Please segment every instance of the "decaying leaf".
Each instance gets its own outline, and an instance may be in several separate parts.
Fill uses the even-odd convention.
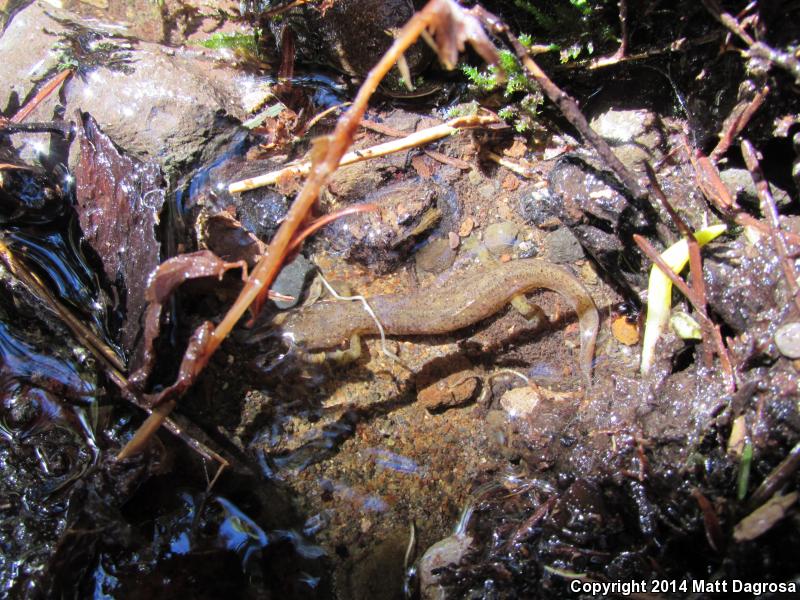
[[[798,497],[798,492],[792,492],[785,495],[775,495],[771,499],[744,518],[735,526],[733,536],[737,542],[750,541],[764,534],[778,522],[786,516],[788,510],[796,501]]]
[[[145,292],[145,298],[148,303],[144,321],[144,337],[140,365],[130,376],[129,381],[133,386],[143,389],[155,363],[154,343],[160,332],[162,310],[165,303],[182,283],[189,280],[210,277],[221,278],[229,269],[242,268],[244,279],[247,274],[247,265],[245,261],[226,262],[210,251],[206,250],[180,255],[167,260],[157,268]],[[201,343],[207,339],[208,332],[201,326],[192,337],[183,359],[180,369],[179,380],[171,388],[188,378]]]
[[[104,271],[110,282],[117,287],[126,315],[120,334],[120,342],[129,353],[133,351],[140,328],[140,319],[145,303],[144,295],[149,275],[158,264],[160,251],[155,230],[164,200],[160,170],[156,163],[144,163],[123,154],[100,129],[92,117],[87,114],[80,114],[78,133],[80,147],[80,161],[75,171],[77,204],[76,208],[85,238],[102,260]]]
[[[498,64],[499,60],[498,51],[487,35],[480,21],[473,15],[451,0],[437,0],[426,5],[425,11],[430,10],[430,19],[427,33],[422,36],[433,48],[437,53],[441,63],[446,69],[453,69],[457,65],[459,53],[464,51],[468,41],[478,54],[489,64]]]

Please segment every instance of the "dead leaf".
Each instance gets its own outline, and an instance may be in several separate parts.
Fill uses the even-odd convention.
[[[154,343],[160,332],[162,310],[165,303],[182,283],[189,280],[210,277],[221,278],[230,269],[243,268],[243,279],[246,279],[247,267],[245,261],[229,262],[224,261],[210,251],[204,250],[192,253],[180,255],[167,260],[158,267],[146,289],[145,297],[148,303],[144,321],[144,337],[139,367],[129,376],[129,382],[140,390],[144,388],[155,363]],[[189,373],[191,369],[190,365],[195,359],[199,351],[199,344],[207,337],[198,329],[190,342],[181,365],[181,372]],[[193,353],[190,357],[190,348]]]
[[[107,278],[119,290],[125,309],[125,320],[121,328],[120,342],[129,353],[133,351],[140,328],[140,319],[145,303],[144,295],[149,275],[158,266],[160,249],[155,230],[165,195],[160,169],[155,163],[144,163],[123,154],[101,130],[89,114],[80,114],[78,136],[80,147],[80,161],[75,171],[77,210],[84,237],[100,258]]]

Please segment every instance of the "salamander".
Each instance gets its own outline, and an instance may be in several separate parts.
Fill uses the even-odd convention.
[[[405,336],[443,334],[455,331],[476,323],[494,314],[517,297],[533,289],[544,288],[557,292],[565,298],[578,315],[580,327],[580,366],[587,379],[591,374],[593,354],[599,325],[599,316],[595,303],[582,283],[565,268],[538,259],[520,259],[469,272],[466,278],[454,277],[410,293],[373,296],[366,299],[388,335]],[[358,343],[358,336],[379,333],[376,323],[361,303],[325,300],[289,313],[280,325],[285,342],[308,352],[333,348],[348,340]]]

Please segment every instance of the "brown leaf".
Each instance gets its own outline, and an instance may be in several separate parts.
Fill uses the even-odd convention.
[[[105,273],[111,283],[117,287],[125,307],[125,321],[121,329],[120,342],[128,352],[133,351],[140,328],[139,321],[145,305],[144,295],[149,275],[159,262],[159,244],[156,238],[155,228],[164,199],[160,169],[155,163],[144,163],[122,154],[89,114],[80,114],[78,136],[80,147],[80,160],[75,172],[76,181],[77,211],[85,238],[101,259]]]
[[[419,176],[424,179],[430,179],[433,173],[431,166],[427,162],[424,157],[420,155],[416,155],[411,159],[411,163],[414,168]]]
[[[211,252],[227,261],[245,261],[251,267],[255,264],[259,257],[265,253],[267,245],[243,227],[238,220],[226,213],[217,213],[205,219],[200,226],[202,234],[202,242]]]
[[[145,296],[148,304],[145,315],[143,347],[141,357],[141,366],[130,375],[129,382],[140,389],[144,387],[155,363],[154,343],[160,332],[162,307],[182,283],[189,280],[208,277],[222,277],[229,269],[240,268],[244,269],[243,280],[247,275],[247,267],[245,261],[229,262],[224,261],[210,251],[204,250],[171,258],[160,265],[155,272],[146,290]],[[198,329],[193,336],[181,365],[181,373],[189,373],[199,350],[199,345],[207,336]],[[180,384],[179,380],[171,388]]]
[[[497,64],[499,60],[499,53],[487,35],[481,23],[478,19],[452,0],[439,0],[434,4],[427,5],[433,9],[431,21],[428,27],[429,37],[425,38],[437,53],[443,66],[448,69],[453,69],[457,65],[459,53],[465,50],[466,42],[470,43],[478,54],[488,63]]]

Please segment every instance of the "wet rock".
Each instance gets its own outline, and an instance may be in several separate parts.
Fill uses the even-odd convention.
[[[437,238],[426,244],[415,253],[415,259],[417,268],[422,272],[434,274],[440,274],[447,270],[453,263],[457,254],[450,241],[441,238]]]
[[[435,206],[441,194],[438,187],[424,180],[412,179],[385,187],[365,197],[363,201],[376,204],[379,208],[374,211],[357,213],[338,220],[325,228],[326,236],[334,250],[342,253],[345,257],[375,268],[380,272],[387,272],[401,262],[410,250],[416,237],[425,233],[438,222],[442,212]]]
[[[646,160],[654,161],[662,157],[660,148],[663,143],[663,138],[658,117],[655,113],[642,109],[637,110],[609,110],[593,118],[590,123],[591,127],[611,144],[616,155],[629,169],[636,170],[640,167],[640,163]]]
[[[656,219],[654,213],[645,206],[636,207],[627,199],[623,190],[613,177],[605,171],[595,159],[570,156],[558,160],[550,173],[548,194],[540,194],[537,199],[541,204],[536,210],[537,214],[554,216],[570,229],[583,247],[604,269],[613,274],[616,281],[634,290],[646,287],[646,271],[642,256],[632,239],[633,232],[647,236],[653,231]]]
[[[153,163],[142,163],[118,152],[111,139],[98,129],[96,122],[90,116],[83,116],[79,129],[80,161],[75,171],[77,208],[83,234],[102,261],[106,276],[120,293],[126,316],[119,341],[130,353],[134,348],[140,328],[140,320],[145,304],[145,293],[150,275],[159,263],[160,249],[155,229],[165,196],[159,168]]]
[[[742,333],[749,330],[750,334],[758,332],[759,346],[763,346],[771,335],[768,331],[782,321],[782,313],[788,305],[789,297],[780,267],[779,258],[775,255],[770,241],[765,239],[753,246],[741,236],[724,247],[709,248],[704,261],[704,271],[708,300],[711,307],[735,332]]]
[[[584,258],[584,251],[576,237],[569,229],[562,227],[548,234],[544,241],[545,249],[545,256],[548,261],[555,263],[573,263]]]
[[[729,168],[720,172],[720,177],[737,202],[745,206],[759,206],[759,201],[756,189],[751,175],[749,171],[745,169],[735,168]],[[785,206],[791,202],[790,196],[783,190],[770,183],[770,189],[777,206]]]
[[[611,528],[608,520],[612,517],[607,510],[602,491],[598,486],[589,480],[577,479],[558,499],[555,506],[545,521],[545,528],[552,530],[558,538],[580,545],[586,545],[607,536]]]
[[[785,324],[778,328],[775,334],[775,342],[780,352],[785,356],[792,359],[796,359],[800,358],[800,322],[793,321]]]
[[[489,412],[487,419],[500,446],[498,450],[511,460],[522,459],[533,471],[549,468],[564,450],[562,446],[562,435],[568,424],[574,417],[578,401],[568,396],[559,397],[540,388],[523,387],[510,390],[501,399],[501,410]]]
[[[216,155],[236,130],[237,121],[247,116],[239,100],[241,85],[238,74],[189,49],[176,49],[145,42],[135,43],[118,35],[118,30],[104,29],[97,23],[83,23],[77,16],[38,2],[17,14],[0,40],[0,52],[4,57],[0,69],[0,106],[13,113],[32,92],[36,84],[54,74],[60,60],[77,66],[78,71],[64,86],[65,110],[58,109],[60,102],[58,95],[52,96],[31,115],[30,120],[46,121],[63,114],[69,119],[80,109],[93,115],[100,127],[124,150],[139,159],[156,161],[168,171],[185,167],[198,160],[207,160]],[[69,163],[73,166],[78,158],[74,150]]]
[[[299,255],[283,267],[271,287],[271,289],[281,294],[292,296],[295,300],[274,300],[275,305],[282,310],[294,307],[300,302],[307,277],[315,268],[313,264],[306,258],[302,255]]]
[[[162,12],[163,2],[159,3],[145,0],[61,0],[61,7],[82,17],[114,24],[124,28],[126,34],[142,40],[157,43],[164,42],[167,33]]]
[[[510,418],[528,417],[532,415],[539,403],[541,397],[533,388],[525,386],[525,387],[514,388],[505,392],[500,400],[500,405]]]
[[[478,378],[462,371],[455,373],[428,386],[418,391],[417,400],[430,412],[435,412],[462,405],[472,399],[477,389]]]
[[[465,533],[452,535],[437,542],[428,549],[419,560],[418,567],[420,586],[420,596],[425,600],[443,600],[448,597],[446,589],[440,581],[442,576],[436,571],[447,566],[456,567],[469,551],[473,542],[473,537]]]
[[[493,255],[498,256],[509,253],[512,250],[519,232],[519,226],[513,222],[505,221],[498,223],[494,223],[486,227],[483,237],[483,242],[486,247]]]
[[[317,64],[326,63],[349,75],[361,78],[371,69],[393,42],[393,32],[403,26],[415,12],[411,0],[339,0],[323,12],[314,8],[302,7],[286,15],[285,21],[296,36],[295,46],[303,61]],[[430,62],[431,53],[424,44],[418,43],[404,54],[413,74]],[[277,39],[281,40],[282,26],[273,27]]]

